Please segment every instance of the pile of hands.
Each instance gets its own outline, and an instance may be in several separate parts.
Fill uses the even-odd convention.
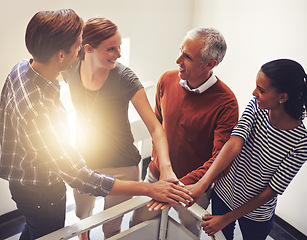
[[[205,192],[202,187],[197,184],[197,183],[189,185],[185,185],[178,180],[161,180],[153,184],[153,195],[150,197],[154,198],[147,204],[148,211],[153,211],[164,210],[173,204],[176,205],[181,205],[187,208],[193,205],[201,196]],[[209,214],[202,217],[203,221],[202,226],[203,230],[210,236],[214,234],[221,229],[220,226],[212,227],[211,222],[217,217],[223,217],[221,216],[213,216]],[[163,189],[160,188],[163,187]]]
[[[195,191],[193,194],[193,188],[194,184],[192,185],[187,185],[185,186],[184,184],[177,180],[161,180],[153,184],[161,184],[170,183],[167,187],[163,192],[159,191],[155,192],[157,196],[152,196],[153,199],[147,204],[148,211],[153,211],[164,210],[168,207],[173,204],[176,205],[182,205],[187,208],[193,205],[197,200],[198,196],[195,195]]]

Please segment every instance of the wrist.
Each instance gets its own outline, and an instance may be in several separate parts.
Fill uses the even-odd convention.
[[[144,182],[142,182],[144,190],[144,193],[142,193],[146,196],[152,197],[151,196],[151,189],[152,189],[150,185],[150,183]]]
[[[202,189],[204,193],[210,185],[210,183],[202,179],[201,180],[195,183],[195,186],[198,188]]]
[[[164,180],[170,180],[177,181],[178,179],[176,175],[171,167],[167,168],[162,168],[162,171],[160,173],[159,179]]]
[[[172,171],[172,166],[170,162],[170,161],[166,162],[161,162],[159,163],[160,171],[166,169],[171,169]]]
[[[171,172],[173,172],[173,170],[171,164],[165,163],[166,164],[161,164],[159,165],[160,175],[167,174]]]
[[[230,224],[230,223],[235,221],[236,219],[233,215],[233,211],[231,211],[223,215],[224,219],[227,223],[227,225]]]

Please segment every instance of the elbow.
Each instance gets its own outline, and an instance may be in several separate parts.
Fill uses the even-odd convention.
[[[268,197],[271,199],[277,196],[279,194],[277,192],[273,190],[269,185],[266,189]]]
[[[231,149],[234,156],[235,157],[240,153],[244,144],[244,140],[242,138],[235,136],[233,136],[229,139],[228,144],[229,142],[228,147]]]

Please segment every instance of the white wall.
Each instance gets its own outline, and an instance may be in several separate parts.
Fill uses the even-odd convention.
[[[238,99],[241,113],[243,111],[248,101],[252,97],[251,93],[255,86],[255,80],[256,74],[263,63],[278,58],[291,58],[301,63],[307,72],[307,47],[306,49],[307,37],[306,27],[307,21],[307,0],[259,0],[255,1],[237,0],[217,0],[213,1],[201,0],[196,0],[195,11],[193,22],[194,27],[199,26],[214,27],[221,31],[225,37],[228,44],[228,50],[224,60],[216,70],[217,75],[232,88]],[[279,197],[277,211],[277,215],[284,219],[302,232],[307,235],[306,219],[307,209],[305,205],[307,197],[307,190],[305,181],[307,181],[307,166],[305,164],[283,195]]]
[[[72,8],[85,20],[93,16],[104,16],[110,18],[119,26],[122,36],[131,38],[130,61],[130,66],[143,81],[156,81],[164,71],[176,68],[175,60],[178,54],[181,41],[187,31],[193,26],[215,27],[223,33],[228,44],[228,49],[225,59],[216,69],[216,74],[233,89],[239,101],[241,113],[250,97],[255,84],[255,77],[258,70],[263,63],[272,59],[285,57],[297,60],[307,69],[307,34],[304,28],[307,22],[307,0],[260,0],[256,1],[236,0],[217,0],[213,1],[201,0],[155,0],[115,0],[111,1],[103,0],[55,0],[51,1],[29,0],[23,2],[21,6],[16,9],[16,2],[8,1],[1,7],[0,26],[2,32],[0,40],[0,86],[2,86],[7,74],[16,62],[29,56],[24,44],[24,37],[26,25],[32,16],[39,10],[53,10],[63,8]],[[304,217],[307,213],[304,201],[307,197],[307,188],[303,185],[307,175],[307,168],[305,165],[284,194],[279,199],[277,214],[307,235]],[[7,184],[4,180],[0,180],[1,201],[0,210],[0,215],[14,209],[14,205],[10,197]]]
[[[169,0],[165,1],[161,0],[154,1],[146,0],[114,0],[110,1],[106,0],[89,0],[85,1],[81,0],[56,0],[50,1],[30,0],[19,4],[20,7],[16,8],[16,2],[12,1],[7,1],[2,7],[2,13],[0,17],[0,26],[2,31],[0,48],[1,52],[0,61],[1,66],[0,73],[0,83],[3,83],[6,76],[15,63],[21,59],[30,57],[25,47],[24,40],[25,30],[29,20],[38,10],[54,10],[62,8],[72,8],[85,20],[94,16],[103,16],[109,18],[117,24],[123,37],[131,37],[131,53],[130,66],[143,81],[155,81],[165,71],[171,68],[176,68],[175,59],[178,54],[181,41],[187,30],[190,29],[192,22],[192,15],[194,7],[194,1],[177,0]]]
[[[123,37],[130,37],[130,66],[139,77],[141,81],[151,81],[156,82],[161,74],[167,70],[176,68],[175,60],[179,53],[179,49],[181,41],[185,34],[190,28],[192,24],[192,18],[194,6],[194,1],[178,0],[158,0],[154,1],[148,0],[89,0],[85,1],[81,0],[54,0],[50,1],[32,0],[17,2],[15,1],[7,1],[1,4],[0,27],[1,31],[0,46],[0,87],[2,87],[4,81],[11,68],[20,60],[30,57],[25,47],[24,41],[25,29],[30,19],[37,11],[44,10],[54,10],[64,8],[72,8],[85,20],[94,16],[103,16],[109,18],[117,24]],[[1,202],[0,209],[0,215],[15,209],[13,201],[11,200],[6,181],[0,179]],[[152,100],[153,94],[149,98]]]
[[[255,77],[262,64],[268,61],[278,58],[293,58],[302,64],[307,71],[307,50],[306,46],[307,38],[307,33],[304,28],[307,22],[307,14],[305,14],[307,7],[307,1],[303,0],[295,0],[291,1],[283,0],[260,0],[256,1],[236,0],[231,1],[223,0],[207,1],[209,0],[196,0],[195,11],[193,22],[193,27],[202,26],[216,28],[221,31],[226,39],[228,45],[228,49],[225,57],[222,63],[215,69],[219,77],[231,87],[237,96],[240,104],[240,111],[242,112],[246,104],[251,97],[251,93],[255,86]]]

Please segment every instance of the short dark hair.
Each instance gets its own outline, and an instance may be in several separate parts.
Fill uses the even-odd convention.
[[[88,20],[87,20],[84,26],[82,36],[82,46],[85,46],[87,44],[91,45],[93,48],[97,48],[101,42],[113,36],[117,33],[118,29],[118,28],[113,22],[108,19],[101,17],[95,17]],[[84,56],[84,48],[82,47],[78,55],[80,60],[83,60]]]
[[[63,10],[51,11],[41,11],[36,13],[32,18],[28,24],[25,37],[26,46],[28,50],[35,60],[39,62],[44,63],[48,62],[52,55],[58,51],[63,50],[67,53],[69,53],[71,47],[76,41],[78,36],[81,34],[83,26],[83,20],[71,9],[61,9]]]
[[[284,104],[285,110],[289,115],[298,120],[303,120],[306,114],[307,98],[307,93],[306,74],[302,66],[298,62],[288,59],[278,59],[269,62],[265,64],[261,67],[261,71],[271,80],[271,86],[276,89],[277,92],[282,93],[287,93],[288,99]]]

